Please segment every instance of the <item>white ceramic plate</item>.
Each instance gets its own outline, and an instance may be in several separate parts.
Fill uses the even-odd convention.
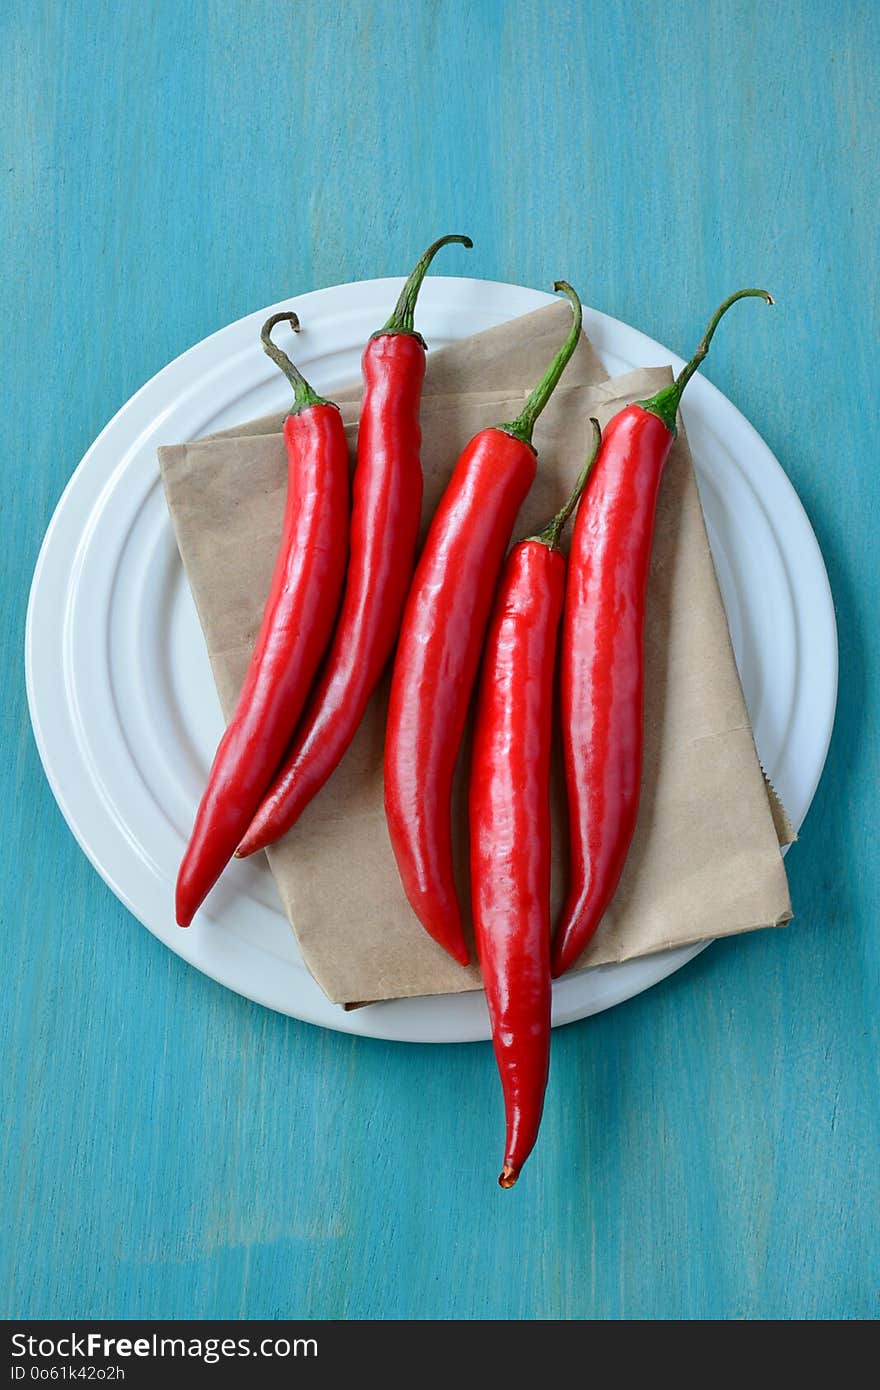
[[[72,476],[49,526],[34,575],[26,634],[27,687],[33,727],[47,777],[66,820],[86,854],[121,901],[171,949],[223,984],[265,1005],[313,1023],[360,1034],[414,1041],[468,1041],[490,1036],[481,993],[384,1003],[348,1013],[327,1001],[304,968],[264,859],[233,863],[188,931],[177,928],[173,913],[173,882],[222,724],[203,641],[167,515],[156,460],[157,445],[187,440],[284,407],[287,385],[261,352],[258,329],[270,312],[293,306],[305,327],[297,342],[297,363],[322,393],[357,376],[363,342],[386,318],[402,282],[386,279],[333,287],[257,311],[197,344],[149,381],[107,425]],[[776,460],[743,416],[703,377],[689,385],[684,412],[712,544],[758,750],[796,825],[804,818],[818,782],[830,738],[836,697],[837,649],[832,599],[820,551],[802,506]],[[554,296],[515,286],[467,279],[428,278],[419,297],[418,325],[433,349],[539,307]],[[554,985],[554,1023],[566,1023],[612,1006],[661,980],[697,954],[691,947],[567,977]],[[584,327],[612,376],[646,365],[682,364],[670,351],[614,319],[586,309]]]

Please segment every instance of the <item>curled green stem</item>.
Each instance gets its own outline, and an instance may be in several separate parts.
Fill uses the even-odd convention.
[[[296,415],[311,405],[331,404],[326,399],[318,395],[306,380],[287,354],[271,340],[271,332],[278,324],[286,321],[297,334],[300,330],[299,318],[293,311],[282,311],[271,316],[264,324],[261,331],[261,340],[264,351],[286,376],[294,391],[294,403],[291,409],[287,412],[288,416]]]
[[[444,246],[451,243],[459,243],[472,250],[473,243],[470,237],[457,234],[450,234],[440,238],[427,249],[416,264],[401,292],[394,310],[386,324],[372,336],[377,337],[389,334],[404,334],[417,337],[424,345],[424,340],[414,331],[414,316],[417,298],[427,271],[436,253]]]
[[[671,385],[664,388],[654,396],[637,404],[658,416],[672,433],[676,433],[676,418],[683,391],[706,357],[714,334],[721,320],[733,304],[746,297],[760,297],[770,306],[776,302],[766,290],[750,288],[738,291],[727,298],[714,313],[695,352]]]
[[[554,285],[554,290],[567,296],[572,304],[573,312],[572,322],[567,338],[545,373],[530,394],[516,420],[498,427],[531,446],[536,421],[546,406],[579,341],[582,323],[582,306],[577,294],[570,284],[564,281],[557,281]]]
[[[562,507],[543,529],[527,539],[546,545],[551,549],[557,548],[563,531],[582,495],[591,473],[601,444],[601,432],[598,420],[591,418],[593,433],[591,450],[580,472],[572,492]]]

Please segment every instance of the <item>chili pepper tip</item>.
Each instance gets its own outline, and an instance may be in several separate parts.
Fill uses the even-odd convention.
[[[507,1164],[505,1164],[498,1179],[499,1186],[505,1189],[509,1189],[515,1185],[519,1176],[519,1169]]]

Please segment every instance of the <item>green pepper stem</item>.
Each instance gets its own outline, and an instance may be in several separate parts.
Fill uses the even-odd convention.
[[[473,242],[469,236],[452,234],[440,238],[429,247],[416,264],[401,292],[393,313],[382,329],[373,334],[373,338],[389,334],[403,334],[417,337],[424,345],[424,341],[414,328],[414,316],[417,298],[427,271],[438,250],[449,243],[459,243],[472,250]]]
[[[545,545],[552,549],[557,548],[563,531],[582,495],[593,468],[601,443],[601,432],[598,420],[591,417],[590,422],[593,428],[592,448],[578,476],[573,490],[563,506],[543,529],[527,539]]]
[[[289,323],[295,333],[301,331],[298,316],[290,310],[273,314],[264,324],[261,331],[261,341],[264,350],[267,354],[286,376],[294,391],[294,403],[291,409],[287,412],[288,416],[296,415],[309,406],[331,404],[315,392],[286,353],[271,340],[271,332],[276,325],[282,322]]]
[[[714,313],[694,354],[670,386],[663,388],[654,397],[636,403],[659,417],[673,435],[677,432],[676,418],[683,391],[707,355],[712,339],[720,321],[735,302],[748,297],[761,297],[771,306],[776,302],[766,290],[750,288],[739,291],[728,297]]]
[[[502,430],[531,446],[533,432],[537,419],[546,406],[579,341],[582,323],[582,307],[576,291],[566,281],[557,281],[554,285],[554,291],[567,295],[573,307],[573,319],[567,338],[545,373],[527,399],[520,414],[515,421],[499,426]]]

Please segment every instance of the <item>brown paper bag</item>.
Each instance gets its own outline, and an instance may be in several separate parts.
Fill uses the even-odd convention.
[[[659,500],[646,628],[645,760],[639,821],[621,885],[580,965],[596,965],[790,920],[791,910],[779,845],[794,837],[781,806],[773,806],[759,765],[728,634],[686,440],[681,433],[671,453]],[[479,986],[478,969],[458,967],[422,930],[407,904],[394,865],[383,812],[382,755],[387,689],[386,675],[341,766],[287,837],[269,851],[269,862],[307,965],[328,996],[339,1003],[466,990]],[[258,628],[280,534],[287,471],[278,415],[206,439],[160,450],[162,476],[178,543],[199,613],[223,710],[232,711]],[[462,446],[481,428],[512,418],[562,339],[568,323],[568,307],[559,303],[429,355],[422,415],[426,527]],[[624,403],[649,396],[670,379],[669,368],[642,370],[611,382],[584,338],[537,427],[538,477],[517,521],[515,539],[536,530],[562,504],[584,459],[591,414],[604,424]],[[561,904],[567,831],[558,765],[552,788],[554,847],[553,906]],[[455,819],[463,904],[467,902],[464,753],[456,790]],[[353,451],[360,385],[336,391]]]

